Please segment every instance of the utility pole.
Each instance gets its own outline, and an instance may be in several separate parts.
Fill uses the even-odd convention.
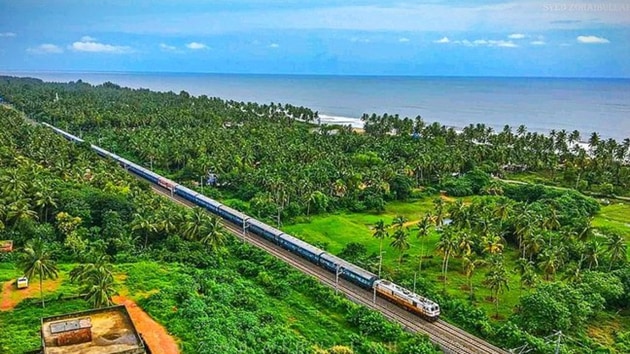
[[[379,280],[381,277],[382,261],[382,257],[385,252],[386,254],[386,251],[381,251],[379,255],[379,263],[378,274]]]
[[[560,347],[562,335],[562,331],[558,331],[557,333],[557,337],[555,350],[555,354],[559,354],[560,350]]]
[[[335,291],[337,295],[338,293],[338,286],[339,276],[340,274],[343,270],[343,268],[338,265],[340,264],[337,264],[336,276],[335,285]]]

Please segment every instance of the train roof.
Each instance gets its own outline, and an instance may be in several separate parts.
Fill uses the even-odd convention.
[[[269,225],[259,220],[253,218],[247,222],[249,222],[249,223],[257,226],[262,229],[271,233],[275,235],[280,235],[284,233],[284,232]]]
[[[312,245],[293,236],[289,235],[285,233],[282,233],[279,237],[282,239],[302,248],[312,253],[318,255],[322,255],[320,254],[325,253],[325,251]]]
[[[242,220],[246,220],[251,219],[249,216],[239,211],[227,206],[223,204],[222,204],[218,207],[221,209],[225,210],[238,217],[242,219]]]
[[[326,259],[341,266],[342,267],[362,276],[367,279],[377,278],[377,275],[368,271],[349,262],[342,259],[342,258],[326,253],[322,255],[321,254],[321,258]]]
[[[376,282],[381,286],[385,288],[403,295],[416,301],[428,305],[437,305],[437,303],[427,298],[421,296],[415,293],[396,284],[386,280],[380,280]]]

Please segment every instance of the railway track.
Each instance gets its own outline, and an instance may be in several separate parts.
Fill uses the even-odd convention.
[[[266,251],[304,273],[312,276],[322,283],[341,292],[352,301],[378,311],[387,318],[402,325],[405,330],[416,333],[425,334],[446,353],[460,354],[507,354],[507,352],[474,336],[467,332],[442,320],[431,323],[426,321],[398,306],[379,297],[374,301],[374,293],[361,288],[343,279],[339,278],[337,283],[335,275],[322,268],[316,266],[301,257],[289,252],[274,244],[255,235],[244,232],[242,228],[226,221],[222,221],[225,227],[238,238]],[[172,195],[168,190],[156,185],[152,185],[152,189],[158,193],[183,205],[189,207],[196,205],[182,198]]]

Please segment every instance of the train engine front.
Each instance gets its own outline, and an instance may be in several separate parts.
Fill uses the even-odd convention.
[[[382,297],[410,311],[419,315],[425,319],[432,322],[438,320],[440,313],[440,308],[438,304],[431,300],[414,293],[394,283],[384,280],[377,280],[373,285],[377,293]]]

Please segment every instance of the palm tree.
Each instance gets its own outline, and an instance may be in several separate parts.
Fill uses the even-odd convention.
[[[431,221],[431,216],[428,212],[417,224],[418,228],[417,238],[422,240],[421,244],[421,248],[419,265],[418,272],[421,272],[422,267],[422,263],[425,253],[425,245],[426,239],[430,231]]]
[[[524,239],[524,253],[526,252],[529,256],[530,260],[541,251],[545,241],[543,236],[539,231],[534,233],[530,234],[530,236]]]
[[[97,257],[93,263],[80,264],[70,271],[69,275],[72,282],[76,282],[80,283],[85,281],[90,278],[92,273],[99,273],[108,275],[113,277],[113,270],[112,266],[108,261],[109,256],[102,255]]]
[[[512,203],[510,199],[505,197],[501,197],[495,204],[494,215],[500,222],[500,230],[504,229],[503,228],[503,224],[509,217],[511,213],[512,209]]]
[[[156,232],[158,229],[157,224],[150,219],[139,213],[136,213],[131,223],[132,229],[134,231],[141,231],[145,234],[144,246],[146,249],[148,242],[148,238],[150,234]]]
[[[519,292],[521,292],[524,285],[527,286],[533,285],[533,281],[535,277],[534,264],[533,262],[524,258],[520,258],[516,263],[515,270],[519,273],[520,277],[520,285]]]
[[[187,220],[184,225],[183,235],[186,239],[190,240],[194,240],[199,239],[199,235],[201,234],[201,230],[208,216],[205,210],[199,207],[194,207],[190,213],[188,213],[186,218]]]
[[[226,230],[218,217],[213,216],[205,223],[202,229],[203,233],[200,239],[201,243],[210,247],[214,252],[225,243],[227,236]]]
[[[24,272],[24,274],[30,281],[35,275],[39,277],[40,289],[40,296],[42,303],[42,307],[45,307],[43,295],[43,279],[56,279],[58,275],[58,270],[54,261],[50,258],[50,254],[41,241],[42,240],[32,240],[27,242],[23,249],[23,256],[20,261],[20,265]]]
[[[588,269],[591,270],[594,264],[596,269],[599,265],[599,257],[602,251],[600,243],[596,240],[592,240],[586,244],[584,250],[584,257],[587,262],[588,260]]]
[[[404,216],[400,216],[400,215],[394,218],[392,222],[392,226],[394,226],[399,230],[403,228],[405,223],[407,222],[407,220]]]
[[[435,218],[434,218],[436,227],[437,226],[438,227],[442,226],[444,214],[443,216],[444,210],[444,201],[440,198],[436,198],[433,202],[435,209]]]
[[[443,230],[442,229],[440,239],[436,245],[436,249],[439,253],[443,255],[442,271],[443,275],[443,291],[446,287],[446,283],[449,259],[452,254],[457,248],[457,243],[451,228],[447,228]]]
[[[382,247],[383,239],[389,237],[388,230],[387,232],[386,226],[383,220],[379,220],[374,227],[375,232],[374,230],[373,237],[380,240],[379,241],[379,278],[382,259],[381,261],[382,255]]]
[[[397,249],[400,254],[399,260],[399,264],[401,264],[404,256],[405,251],[409,249],[410,245],[408,241],[409,233],[408,229],[397,229],[392,236],[393,240],[390,244],[393,248]]]
[[[539,257],[538,267],[542,270],[545,275],[545,279],[548,280],[554,276],[561,264],[561,260],[559,252],[556,248],[551,249],[547,249],[540,254]]]
[[[475,259],[467,255],[462,258],[463,271],[466,276],[468,282],[468,286],[470,293],[470,300],[474,300],[474,287],[472,283],[472,277],[475,270],[477,266],[483,265],[485,262],[481,259]]]
[[[473,235],[467,230],[463,230],[458,233],[457,243],[457,247],[460,256],[469,256],[472,252],[472,247],[476,244]]]
[[[88,277],[83,281],[84,287],[82,291],[85,295],[86,300],[92,304],[94,308],[106,307],[112,305],[111,296],[115,293],[114,284],[114,279],[111,273],[95,270],[90,272]]]
[[[508,277],[507,272],[505,268],[501,262],[494,265],[485,278],[484,282],[490,289],[493,295],[493,299],[495,303],[495,318],[498,318],[499,300],[499,294],[504,292],[506,289],[509,290]]]
[[[613,265],[618,261],[625,262],[626,258],[627,250],[627,246],[624,242],[624,238],[618,234],[611,234],[606,241],[607,250],[610,255],[609,271],[611,270]]]
[[[488,253],[491,255],[500,254],[503,250],[504,246],[500,237],[494,234],[490,234],[482,237],[482,242],[484,247],[483,251]]]

